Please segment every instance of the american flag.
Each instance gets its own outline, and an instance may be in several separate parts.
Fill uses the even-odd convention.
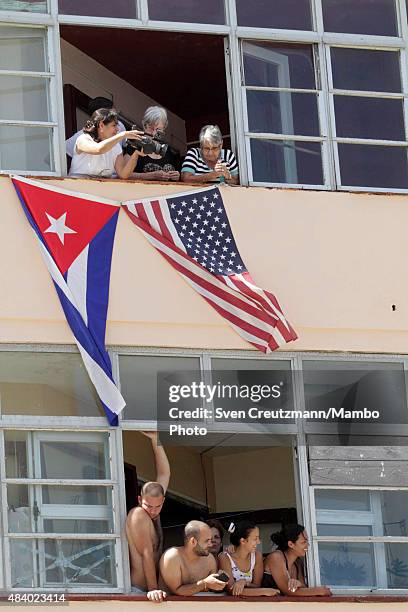
[[[247,341],[265,353],[276,349],[283,344],[296,339],[297,335],[286,319],[275,296],[255,285],[239,253],[228,219],[220,191],[217,187],[209,187],[198,191],[137,201],[127,201],[122,204],[133,223],[139,227],[149,241],[203,298]]]

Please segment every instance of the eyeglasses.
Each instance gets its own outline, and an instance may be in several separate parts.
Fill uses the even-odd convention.
[[[206,153],[209,153],[214,150],[215,151],[219,151],[221,149],[222,145],[216,145],[218,146],[210,147],[201,147],[202,151]]]

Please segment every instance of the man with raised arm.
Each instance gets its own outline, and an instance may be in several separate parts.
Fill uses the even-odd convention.
[[[193,520],[186,525],[184,532],[184,546],[171,548],[164,553],[160,560],[160,576],[169,592],[176,595],[189,596],[210,590],[215,591],[221,591],[226,587],[226,583],[217,578],[217,564],[215,558],[210,552],[212,544],[211,531],[210,527],[201,521]]]
[[[164,501],[170,477],[170,466],[164,448],[158,444],[157,432],[142,432],[151,440],[156,469],[156,481],[145,483],[138,498],[139,505],[129,512],[126,522],[126,533],[128,541],[130,554],[132,593],[147,594],[148,600],[160,603],[165,600],[166,593],[158,587],[157,577],[159,560],[162,553],[163,539],[163,534],[160,522],[160,514]]]

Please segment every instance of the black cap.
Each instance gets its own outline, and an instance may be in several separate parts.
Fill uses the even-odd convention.
[[[111,109],[113,106],[113,100],[103,97],[96,97],[92,99],[91,99],[88,105],[88,111],[91,116],[97,109],[104,108]]]

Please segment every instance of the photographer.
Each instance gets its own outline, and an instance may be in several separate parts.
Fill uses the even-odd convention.
[[[116,110],[100,108],[94,112],[83,128],[83,134],[79,136],[75,144],[69,176],[111,177],[115,171],[119,178],[125,179],[129,177],[135,166],[139,153],[135,148],[130,156],[124,156],[119,142],[125,138],[130,137],[135,140],[140,140],[142,133],[135,130],[118,133],[118,118]]]
[[[144,146],[142,149],[143,156],[139,156],[135,170],[129,178],[143,180],[172,181],[178,181],[180,176],[179,172],[175,170],[175,162],[174,157],[167,145],[163,145],[163,138],[168,124],[167,113],[163,107],[153,106],[146,109],[142,121],[143,133],[152,139],[157,149],[161,149],[160,153],[146,151]],[[134,149],[134,145],[128,139],[126,151],[129,155],[133,153]],[[137,143],[138,148],[141,143]],[[150,149],[149,144],[146,148]]]

